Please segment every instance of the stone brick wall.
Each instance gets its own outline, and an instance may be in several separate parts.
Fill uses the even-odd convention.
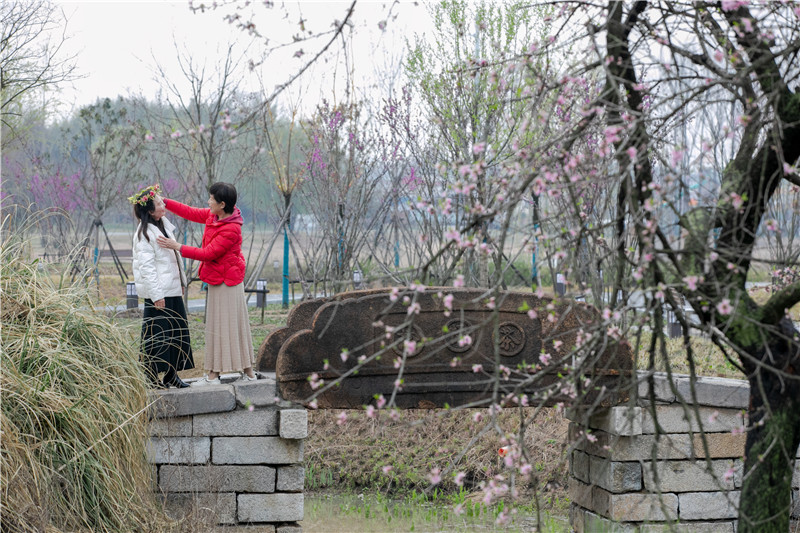
[[[749,396],[747,381],[700,377],[692,384],[688,376],[674,375],[671,382],[661,373],[655,373],[655,404],[650,404],[646,374],[639,373],[637,404],[601,409],[588,418],[589,438],[575,422],[571,423],[570,432],[575,444],[570,459],[571,525],[577,533],[600,531],[662,531],[666,522],[680,522],[679,531],[694,532],[735,533],[742,479],[745,417]],[[800,460],[796,464],[792,485],[794,517],[800,517]],[[661,429],[656,437],[656,423]]]
[[[163,497],[166,509],[172,516],[217,525],[259,524],[259,532],[300,533],[304,510],[304,495],[303,441],[308,435],[307,412],[301,407],[278,400],[275,381],[269,378],[251,382],[234,382],[232,376],[223,376],[223,385],[200,388],[174,389],[152,392],[153,406],[148,447],[149,460],[157,470],[158,488]]]

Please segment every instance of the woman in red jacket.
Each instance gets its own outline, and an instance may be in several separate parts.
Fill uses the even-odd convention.
[[[164,199],[167,209],[181,217],[194,222],[206,223],[201,248],[178,244],[174,239],[158,237],[158,244],[163,247],[178,250],[183,257],[200,261],[199,278],[208,284],[205,341],[205,367],[207,374],[196,382],[192,386],[201,386],[220,383],[219,375],[223,372],[239,371],[243,373],[242,380],[257,380],[253,370],[254,357],[252,339],[243,284],[245,273],[245,262],[241,247],[243,219],[240,210],[236,207],[237,193],[233,184],[218,182],[209,187],[208,209],[191,207],[170,199]]]

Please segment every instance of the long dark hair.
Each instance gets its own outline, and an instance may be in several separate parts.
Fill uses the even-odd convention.
[[[134,204],[134,213],[136,217],[141,223],[137,235],[140,240],[143,234],[146,240],[149,242],[149,238],[147,230],[149,224],[153,224],[160,230],[162,234],[166,235],[163,224],[163,220],[159,220],[157,221],[153,219],[151,213],[155,209],[153,198],[150,198],[144,205]]]

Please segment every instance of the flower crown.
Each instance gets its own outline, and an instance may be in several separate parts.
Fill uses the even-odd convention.
[[[159,184],[155,184],[144,188],[134,195],[128,198],[128,201],[132,204],[137,204],[141,206],[145,205],[160,192],[160,188]]]

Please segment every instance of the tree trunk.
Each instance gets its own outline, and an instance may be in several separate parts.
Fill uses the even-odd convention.
[[[797,341],[797,332],[789,319],[783,318],[779,332],[768,332],[771,337],[766,349],[753,350],[752,357],[773,367],[757,367],[751,362],[746,365],[750,384],[749,429],[746,440],[744,477],[740,500],[738,532],[743,533],[788,532],[789,528],[792,481],[800,439],[800,347]],[[788,375],[782,376],[776,372],[776,368]]]

